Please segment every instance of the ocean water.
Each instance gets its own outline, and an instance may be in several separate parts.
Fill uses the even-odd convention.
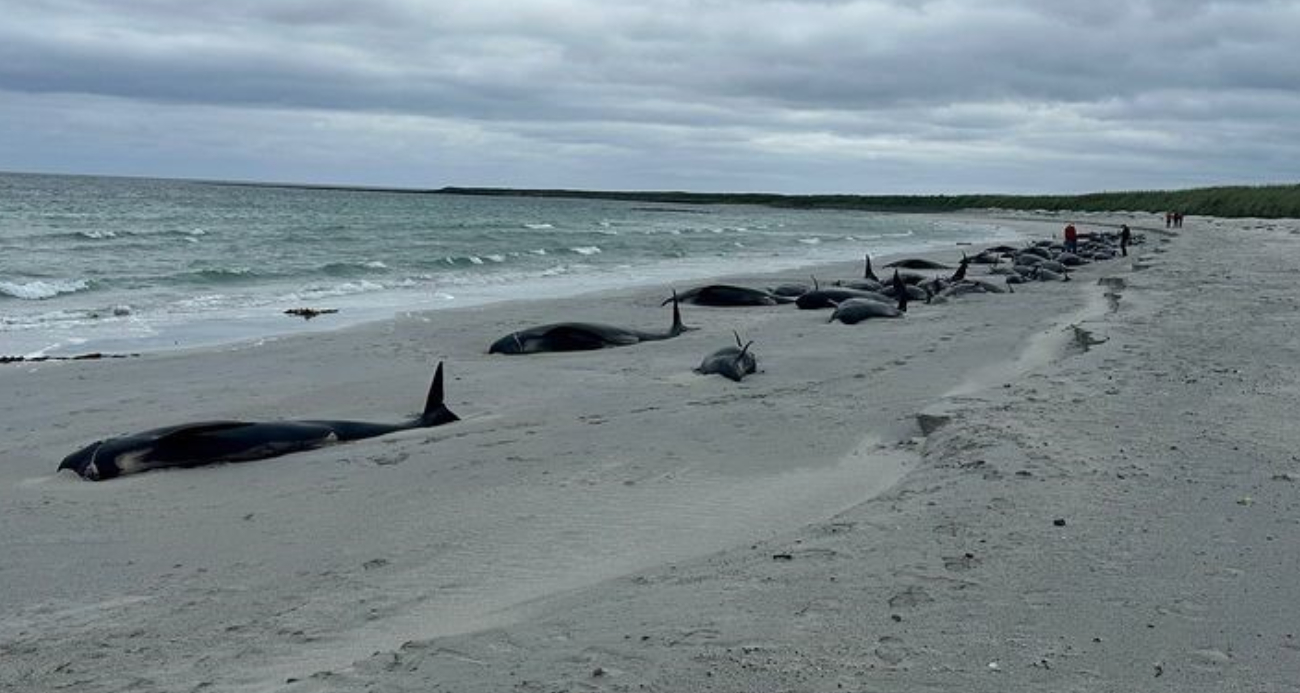
[[[800,211],[751,206],[689,206],[615,201],[497,197],[245,186],[189,181],[0,173],[0,356],[142,351],[221,344],[304,330],[330,329],[402,313],[515,299],[563,296],[607,288],[670,283],[729,273],[783,270],[877,254],[923,250],[1017,238],[1010,229],[922,217],[843,211]],[[283,310],[299,307],[338,309],[338,313],[307,322],[284,315]]]

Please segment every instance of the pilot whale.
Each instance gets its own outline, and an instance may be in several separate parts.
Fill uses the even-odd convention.
[[[580,351],[633,345],[641,342],[670,339],[695,328],[682,324],[677,295],[674,291],[673,298],[673,324],[667,332],[650,332],[597,323],[568,322],[543,325],[511,333],[495,341],[489,348],[489,354],[526,354],[546,352]]]
[[[298,420],[263,422],[215,421],[182,424],[97,441],[67,456],[60,464],[59,470],[70,469],[86,479],[100,481],[128,474],[169,467],[192,467],[224,462],[242,462],[268,458],[338,443],[364,439],[403,430],[440,426],[460,419],[444,405],[443,364],[437,366],[422,415],[402,423],[379,423],[343,420]]]
[[[793,302],[795,299],[765,290],[731,285],[708,285],[691,289],[681,294],[678,300],[704,306],[726,307],[745,306],[769,306]],[[661,305],[669,303],[674,298],[667,298]]]
[[[733,331],[736,341],[736,347],[725,347],[714,352],[705,357],[700,366],[694,369],[696,373],[705,374],[717,373],[739,383],[746,375],[756,373],[757,365],[756,357],[749,351],[752,341],[742,344],[738,333]]]

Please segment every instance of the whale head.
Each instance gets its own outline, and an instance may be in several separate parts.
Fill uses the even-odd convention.
[[[149,450],[149,443],[128,436],[94,442],[72,453],[63,459],[58,468],[60,471],[66,469],[72,470],[84,479],[98,481],[114,478],[122,474],[124,467],[130,466]]]

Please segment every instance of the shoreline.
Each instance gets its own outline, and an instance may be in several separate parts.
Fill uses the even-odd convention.
[[[683,308],[686,323],[706,328],[676,339],[596,352],[509,357],[485,355],[490,339],[531,324],[576,318],[657,330],[668,323],[658,290],[630,289],[592,300],[580,297],[415,314],[369,326],[227,348],[156,354],[111,363],[14,366],[1,369],[0,506],[8,532],[0,636],[0,681],[39,691],[82,680],[90,690],[352,690],[369,686],[399,690],[611,689],[724,690],[919,687],[1026,690],[1049,683],[1144,688],[1153,670],[1131,664],[1146,619],[1205,630],[1154,609],[1208,609],[1200,573],[1171,559],[1141,584],[1170,585],[1183,602],[1114,589],[1149,561],[1125,559],[1117,550],[1141,556],[1174,508],[1214,489],[1215,513],[1273,512],[1242,524],[1296,542],[1273,529],[1288,516],[1287,483],[1250,475],[1252,505],[1219,488],[1237,477],[1211,475],[1213,459],[1233,437],[1199,442],[1215,448],[1188,477],[1205,485],[1151,484],[1174,468],[1169,440],[1185,449],[1204,419],[1188,419],[1176,403],[1199,386],[1170,379],[1169,370],[1221,380],[1234,355],[1184,342],[1165,344],[1161,302],[1209,252],[1190,245],[1188,230],[1166,242],[1150,236],[1131,258],[1084,267],[1073,281],[917,308],[903,320],[850,326],[825,323],[827,313],[784,306],[737,309]],[[180,419],[395,418],[416,407],[434,362],[447,360],[447,402],[462,422],[253,463],[159,472],[94,484],[52,474],[60,456],[96,438]],[[761,371],[740,384],[689,372],[704,354],[728,342],[733,328],[754,341]],[[1187,634],[1201,646],[1159,653],[1171,685],[1194,682],[1175,656],[1225,672],[1240,650]],[[1257,613],[1278,669],[1293,661],[1275,647],[1287,609]],[[1260,559],[1242,564],[1275,590],[1287,572]],[[1201,340],[1240,331],[1212,310]],[[1221,421],[1254,432],[1268,412],[1233,399],[1255,415]],[[1266,266],[1234,273],[1272,272],[1282,254],[1236,248]],[[107,658],[64,657],[86,642],[98,643]],[[1190,541],[1199,525],[1186,523],[1158,536]],[[1115,427],[1115,411],[1142,418],[1133,431]],[[1056,217],[1024,223],[1049,234],[1059,232]],[[1239,302],[1249,298],[1214,291],[1196,299]],[[1285,430],[1267,441],[1269,451],[1289,445]],[[1148,493],[1161,494],[1164,509],[1143,508]],[[1135,528],[1106,522],[1116,512]],[[1273,281],[1265,292],[1295,292]],[[1151,392],[1162,408],[1144,411]]]
[[[480,284],[440,285],[418,289],[392,288],[320,299],[269,299],[255,306],[232,305],[209,312],[183,313],[156,312],[136,314],[135,300],[122,296],[121,307],[91,311],[103,314],[91,322],[53,323],[40,330],[21,329],[0,333],[5,346],[0,356],[66,356],[82,353],[138,353],[222,347],[374,324],[430,311],[468,309],[520,300],[566,299],[714,279],[721,276],[769,276],[838,267],[838,261],[811,256],[694,259],[662,265],[654,263],[630,271],[611,267],[591,269],[585,274],[528,278],[520,284],[487,277]],[[982,220],[979,215],[907,214],[919,224],[971,223],[982,226],[969,232],[978,237],[973,243],[996,243],[1009,239],[994,231],[1014,222]],[[339,312],[317,320],[305,321],[282,314],[285,309],[306,308],[333,308]],[[898,243],[879,239],[860,244],[885,249],[878,257],[893,256]],[[287,286],[268,290],[270,295],[293,294]],[[929,249],[903,252],[942,252],[942,247],[931,242]],[[52,312],[83,311],[84,307],[61,308]],[[100,298],[94,304],[115,303],[109,298]],[[741,263],[754,263],[756,268],[741,267]]]

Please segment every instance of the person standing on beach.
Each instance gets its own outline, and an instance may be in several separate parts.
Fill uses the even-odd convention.
[[[1120,247],[1122,256],[1127,256],[1127,249],[1131,242],[1131,230],[1127,224],[1122,224],[1120,231]]]
[[[1064,229],[1064,246],[1066,251],[1073,253],[1077,253],[1077,229],[1071,221]]]
[[[1165,218],[1166,224],[1166,228],[1170,228],[1172,226],[1173,218],[1173,212],[1169,211],[1170,212],[1166,212]]]

